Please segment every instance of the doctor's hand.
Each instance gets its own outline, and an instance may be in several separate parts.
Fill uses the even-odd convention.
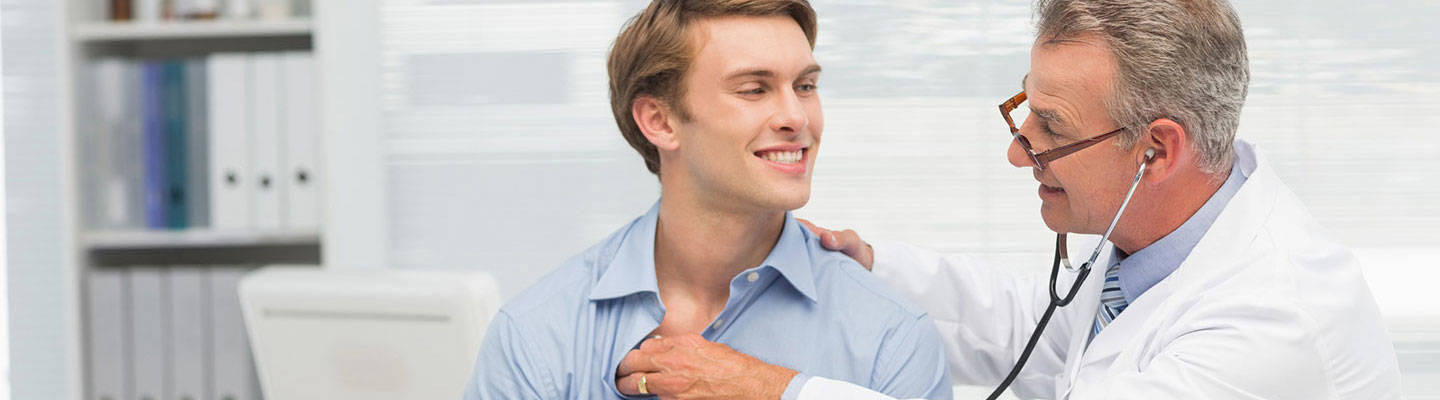
[[[852,230],[834,231],[819,227],[807,220],[796,218],[803,224],[820,237],[822,246],[829,250],[840,251],[858,262],[867,270],[872,269],[874,261],[873,248],[861,239],[857,233]]]
[[[657,338],[644,341],[639,349],[631,351],[618,366],[616,384],[620,392],[628,396],[642,395],[638,384],[644,379],[647,393],[657,395],[661,400],[680,399],[779,399],[797,372],[786,368],[767,364],[755,358],[734,350],[726,345],[710,342],[695,334]]]

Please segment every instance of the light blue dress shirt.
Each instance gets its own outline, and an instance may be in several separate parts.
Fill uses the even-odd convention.
[[[1146,291],[1174,272],[1188,256],[1215,221],[1228,203],[1248,178],[1235,162],[1227,179],[1222,185],[1202,207],[1177,229],[1159,240],[1133,254],[1127,255],[1118,248],[1114,249],[1111,265],[1119,263],[1118,280],[1127,304],[1133,303]]]
[[[900,398],[951,399],[951,390],[943,348],[933,323],[922,309],[897,294],[844,254],[823,250],[815,236],[787,213],[780,239],[762,264],[742,271],[730,281],[730,296],[724,309],[701,336],[765,361],[801,372],[789,384],[784,398],[793,398],[811,375],[844,380]],[[465,392],[465,399],[587,399],[624,398],[615,388],[615,371],[623,357],[661,323],[666,309],[659,299],[654,262],[655,231],[659,202],[649,212],[564,264],[505,305],[492,320]]]

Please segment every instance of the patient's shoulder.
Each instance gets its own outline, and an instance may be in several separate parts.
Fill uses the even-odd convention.
[[[547,274],[525,289],[519,292],[502,307],[508,314],[519,316],[550,313],[585,300],[589,288],[592,281],[587,278],[593,266],[582,259],[583,254],[567,260],[554,270]]]
[[[923,309],[888,286],[853,259],[841,252],[824,249],[816,238],[812,238],[806,242],[811,256],[817,287],[826,296],[840,300],[848,307],[900,313],[912,318],[918,318],[926,314]]]

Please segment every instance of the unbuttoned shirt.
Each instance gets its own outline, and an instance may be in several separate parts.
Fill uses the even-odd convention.
[[[766,259],[759,266],[751,266],[730,279],[728,302],[717,318],[700,334],[709,341],[724,344],[766,362],[800,372],[789,384],[784,398],[793,398],[811,376],[843,380],[900,398],[950,399],[951,389],[944,352],[933,322],[920,308],[891,290],[849,257],[823,249],[817,238],[786,212],[781,235]],[[658,201],[648,212],[597,245],[572,258],[506,304],[491,321],[465,392],[465,399],[590,399],[623,398],[616,388],[615,373],[620,361],[662,322],[666,310],[659,297],[654,260],[655,231],[659,209]]]

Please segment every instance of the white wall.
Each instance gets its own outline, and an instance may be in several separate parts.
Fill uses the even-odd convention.
[[[644,6],[644,1],[472,1],[378,0],[379,116],[384,231],[389,263],[402,268],[482,268],[499,270],[504,281],[518,287],[642,212],[658,192],[654,181],[615,130],[606,99],[605,53],[623,21]],[[816,56],[826,69],[821,81],[827,124],[812,202],[798,213],[832,226],[853,227],[869,236],[901,239],[952,252],[977,252],[999,262],[1021,265],[1047,265],[1051,240],[1034,212],[1039,207],[1028,172],[1008,166],[1002,155],[1009,139],[994,106],[1015,92],[1028,66],[1028,48],[1033,32],[1028,0],[874,2],[854,0],[827,0],[816,4],[821,20]],[[1328,0],[1244,2],[1238,5],[1247,30],[1254,78],[1239,137],[1261,144],[1283,176],[1327,227],[1355,247],[1434,248],[1436,238],[1424,229],[1439,222],[1440,138],[1420,128],[1440,122],[1440,46],[1432,40],[1440,30],[1418,16],[1440,13],[1434,2],[1404,2],[1382,5]]]
[[[68,205],[64,203],[66,146],[64,128],[62,71],[61,52],[68,51],[62,39],[62,4],[52,0],[0,0],[0,8],[5,12],[0,50],[3,55],[4,138],[6,237],[6,289],[9,303],[18,306],[8,309],[8,346],[11,365],[20,366],[9,371],[10,395],[17,399],[68,399],[80,395],[75,298],[70,270],[74,261]]]
[[[8,283],[8,257],[0,257],[0,376],[7,377],[0,380],[0,400],[8,400],[10,396],[10,375],[9,334]],[[6,210],[6,200],[5,145],[5,133],[4,124],[0,122],[0,210]],[[6,212],[0,212],[0,255],[7,254],[7,233]],[[4,53],[0,50],[0,93],[4,93]],[[0,121],[4,121],[4,96],[0,96]],[[4,32],[0,29],[0,47],[4,42]],[[4,16],[4,10],[0,8],[0,21]]]

